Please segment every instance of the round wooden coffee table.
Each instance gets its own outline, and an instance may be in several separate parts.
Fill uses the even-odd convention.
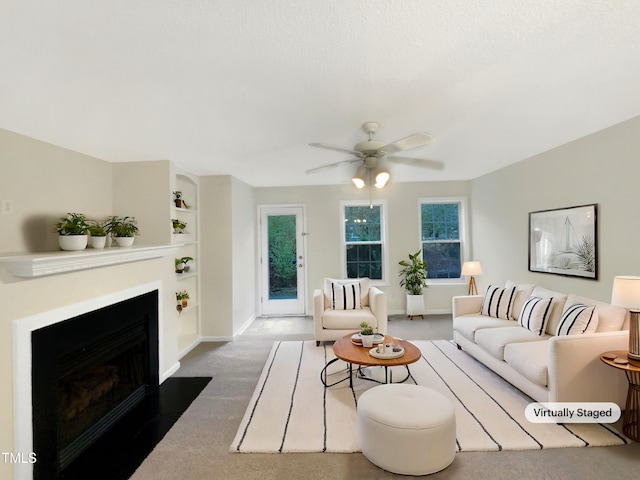
[[[392,380],[389,375],[388,367],[396,366],[405,366],[407,373],[406,377],[395,383],[401,383],[407,380],[410,376],[409,364],[413,363],[421,358],[421,352],[416,346],[409,342],[401,339],[386,335],[382,343],[388,344],[389,343],[403,347],[404,353],[401,357],[389,359],[382,359],[372,356],[369,352],[372,347],[363,347],[352,342],[352,335],[358,332],[353,332],[337,340],[333,346],[333,350],[336,357],[328,362],[323,369],[320,376],[323,384],[328,387],[338,384],[348,379],[351,388],[353,385],[353,364],[358,365],[358,372],[361,372],[361,367],[377,366],[384,367],[385,373],[385,381],[383,382],[370,378],[361,375],[360,378],[381,383],[390,383]],[[327,368],[338,360],[342,360],[348,364],[348,376],[331,384],[327,384]]]

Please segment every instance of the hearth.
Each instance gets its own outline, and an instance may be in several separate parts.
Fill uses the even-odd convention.
[[[34,479],[56,479],[76,458],[145,398],[157,392],[159,382],[158,371],[158,292],[154,291],[33,331],[32,336],[32,393],[33,415],[33,445],[37,458],[34,468]]]

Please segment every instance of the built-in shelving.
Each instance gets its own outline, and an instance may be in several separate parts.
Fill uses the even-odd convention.
[[[188,307],[177,313],[178,329],[178,354],[181,358],[198,343],[201,335],[200,319],[201,315],[200,296],[200,278],[198,266],[200,257],[199,232],[199,185],[197,177],[181,171],[176,171],[173,179],[172,192],[180,191],[183,199],[188,207],[177,207],[174,200],[171,207],[171,217],[186,222],[187,226],[184,233],[172,233],[171,238],[173,243],[181,245],[176,252],[175,258],[191,256],[194,260],[189,262],[190,271],[182,273],[176,273],[176,291],[186,290],[190,296]]]
[[[170,255],[181,247],[181,244],[170,244],[168,245],[146,246],[136,246],[124,248],[114,247],[102,249],[88,249],[80,251],[64,251],[48,252],[24,255],[18,254],[0,257],[0,264],[4,264],[15,277],[30,278],[102,267],[124,263],[136,262]]]

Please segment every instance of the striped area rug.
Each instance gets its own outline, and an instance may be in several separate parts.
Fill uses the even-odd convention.
[[[348,380],[327,388],[321,382],[320,373],[325,364],[334,357],[331,345],[316,347],[314,341],[275,342],[230,449],[234,452],[268,453],[289,452],[325,452],[346,453],[359,451],[356,435],[356,409],[358,398],[366,389],[375,388],[375,383],[357,377],[351,389]],[[457,439],[458,451],[481,451],[524,450],[550,448],[621,445],[631,442],[608,424],[536,424],[528,422],[525,416],[525,407],[533,400],[446,340],[412,341],[422,351],[422,358],[410,366],[411,375],[407,382],[427,386],[443,393],[454,402],[456,413]],[[347,376],[346,364],[337,360],[330,369],[329,384]],[[395,379],[405,378],[405,367],[394,367],[392,373]],[[383,375],[383,368],[365,369],[367,376]]]

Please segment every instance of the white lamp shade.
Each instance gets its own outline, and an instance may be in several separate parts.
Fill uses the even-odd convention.
[[[352,181],[356,187],[360,189],[364,187],[365,186],[365,182],[364,178],[366,173],[366,169],[363,165],[357,169],[355,176],[352,179]]]
[[[380,170],[382,171],[377,172],[375,178],[375,187],[379,188],[383,188],[386,184],[390,178],[390,174],[386,171],[384,170]]]
[[[613,286],[611,300],[611,304],[614,305],[630,309],[640,309],[640,276],[615,276]]]
[[[476,261],[471,261],[467,262],[464,262],[462,268],[461,274],[467,276],[475,276],[483,274],[482,268],[480,263]]]

